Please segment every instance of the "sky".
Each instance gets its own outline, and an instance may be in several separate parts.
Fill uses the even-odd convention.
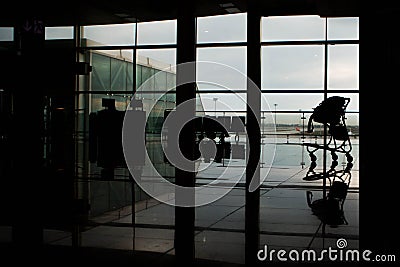
[[[313,45],[301,46],[286,45],[288,46],[263,46],[261,51],[262,67],[262,89],[324,89],[324,46]],[[263,42],[286,41],[325,40],[326,19],[318,16],[290,16],[288,17],[263,17],[261,37]],[[357,45],[335,45],[328,47],[328,89],[359,89],[359,54]],[[246,13],[197,18],[197,43],[220,42],[246,42]],[[83,37],[90,39],[105,45],[132,45],[135,41],[136,24],[130,24],[91,26],[85,26],[83,30]],[[159,44],[176,44],[176,20],[156,22],[146,22],[137,24],[137,41],[138,45]],[[229,66],[246,75],[246,47],[229,47],[197,48],[197,61],[212,61]],[[322,94],[282,94],[276,95],[266,93],[265,97],[270,107],[263,106],[263,109],[290,110],[310,110],[322,100]],[[219,81],[231,89],[245,89],[246,81],[245,77],[227,72],[218,66],[212,67],[200,64],[197,69],[198,80],[208,80]],[[359,38],[358,27],[358,18],[328,18],[328,40],[341,40],[346,39],[355,40]],[[215,110],[215,101],[206,101],[206,99],[218,98],[217,109],[222,109],[224,102],[239,110],[245,110],[244,102],[234,95],[202,94],[203,104],[206,110]],[[176,63],[176,49],[160,49],[144,50],[137,50],[138,55],[155,59],[172,65]],[[46,28],[46,39],[73,38],[73,32],[71,27]],[[346,94],[351,100],[347,110],[358,111],[358,94]],[[0,40],[5,40],[10,37],[10,30],[0,28]],[[212,89],[221,87],[198,83],[199,89]],[[245,93],[240,96],[245,98]]]

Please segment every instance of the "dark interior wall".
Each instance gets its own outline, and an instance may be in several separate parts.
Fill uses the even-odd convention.
[[[2,137],[0,143],[0,175],[1,179],[0,206],[2,212],[0,224],[13,224],[17,219],[22,228],[31,222],[29,216],[19,216],[15,213],[27,213],[39,218],[44,225],[66,225],[71,219],[72,181],[74,169],[74,145],[73,140],[74,118],[75,52],[72,41],[48,41],[45,45],[45,49],[41,49],[20,55],[13,45],[7,44],[8,49],[1,49],[0,54],[1,59],[0,70],[0,115],[0,132]]]
[[[1,60],[0,69],[0,184],[0,202],[2,214],[0,223],[11,223],[11,208],[8,204],[11,196],[10,187],[11,189],[10,172],[10,167],[12,162],[10,156],[11,150],[12,148],[9,143],[11,127],[12,94],[11,93],[14,70],[14,56],[6,50],[0,50],[0,56]]]
[[[49,227],[54,226],[68,227],[71,223],[72,213],[73,185],[75,152],[74,145],[75,95],[74,96],[75,82],[75,51],[73,47],[73,40],[68,41],[47,41],[44,56],[45,66],[43,70],[44,95],[45,95],[49,117],[45,127],[49,148],[46,163],[45,182],[45,213],[43,217]]]
[[[398,146],[397,139],[393,134],[398,123],[398,98],[395,94],[398,90],[400,63],[399,43],[400,37],[397,33],[400,26],[400,22],[398,18],[399,9],[392,6],[378,7],[372,4],[365,6],[360,17],[360,128],[362,135],[360,142],[360,157],[362,161],[360,165],[360,248],[372,250],[376,253],[388,253],[398,251],[399,246],[397,230],[399,222],[393,217],[397,210],[396,206],[398,202],[398,189],[393,182],[397,176],[398,157],[396,151]]]

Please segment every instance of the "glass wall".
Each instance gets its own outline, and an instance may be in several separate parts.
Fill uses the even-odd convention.
[[[217,200],[203,206],[196,207],[196,214],[195,225],[199,230],[195,235],[195,258],[238,263],[244,263],[244,248],[245,238],[244,234],[245,174],[246,161],[245,160],[247,137],[244,126],[246,119],[247,55],[246,41],[247,37],[247,13],[225,15],[197,18],[197,54],[196,77],[200,96],[206,116],[220,122],[226,129],[226,137],[220,138],[220,134],[217,129],[213,129],[211,134],[205,136],[217,143],[217,156],[209,163],[201,163],[204,167],[196,176],[196,186],[211,186],[216,190],[223,190],[230,187],[229,192]],[[222,155],[222,159],[218,158],[218,148]]]
[[[358,209],[359,71],[358,18],[323,18],[316,16],[262,17],[261,46],[261,146],[260,165],[262,181],[260,203],[260,248],[267,244],[271,249],[288,248],[321,248],[341,237],[346,238],[351,247],[358,247]],[[153,182],[157,174],[174,183],[175,166],[169,163],[163,152],[163,123],[166,116],[176,107],[176,21],[157,21],[112,25],[84,26],[82,32],[80,61],[89,63],[92,68],[89,75],[80,75],[76,92],[76,171],[75,192],[79,198],[87,199],[90,209],[87,224],[81,229],[82,245],[130,250],[153,251],[174,255],[175,208],[150,197],[133,182],[121,153],[99,159],[97,150],[93,151],[92,128],[103,124],[103,130],[117,128],[116,124],[96,119],[101,112],[111,107],[122,114],[127,110],[132,99],[140,101],[147,116],[145,131],[146,160],[140,177]],[[196,186],[211,185],[218,189],[231,188],[228,194],[208,205],[196,207],[195,257],[244,264],[245,240],[245,189],[247,138],[244,127],[246,123],[247,69],[247,13],[197,18],[197,47],[196,78],[197,86],[196,111],[198,115],[217,120],[229,128],[226,136],[214,129],[208,132],[196,133],[199,141],[205,139],[222,148],[223,155],[209,159],[199,157]],[[323,154],[322,150],[315,151],[316,161],[312,160],[310,148],[323,145],[328,135],[322,124],[314,123],[314,133],[307,133],[308,122],[315,107],[330,96],[340,96],[351,99],[346,111],[346,126],[351,140],[353,163],[350,185],[344,207],[347,223],[337,227],[321,226],[321,221],[313,214],[307,202],[308,191],[312,192],[314,200],[323,197],[322,180],[305,181],[310,166],[316,162],[316,170],[328,169],[335,164],[331,153]],[[338,155],[336,169],[345,169],[349,161],[345,154]],[[47,38],[69,37],[69,29],[63,29],[60,36],[49,28]],[[104,165],[104,158],[115,165]],[[120,134],[113,141],[119,142]],[[174,196],[162,195],[167,199]]]
[[[335,244],[337,238],[344,238],[348,240],[349,247],[358,248],[358,203],[359,129],[358,125],[359,117],[359,87],[358,18],[324,18],[316,16],[292,16],[288,17],[262,17],[262,93],[267,99],[270,106],[263,106],[261,110],[273,112],[277,138],[275,155],[272,167],[268,170],[261,197],[260,220],[261,233],[260,238],[260,247],[266,244],[272,249],[307,248],[322,249]],[[330,183],[338,180],[338,176],[331,174],[335,171],[341,173],[348,165],[345,153],[333,154],[335,150],[324,154],[322,148],[329,143],[330,131],[324,131],[323,123],[313,122],[314,128],[313,133],[308,132],[308,123],[315,108],[325,99],[333,96],[341,96],[350,100],[345,110],[345,122],[350,139],[344,146],[344,151],[350,151],[353,165],[350,172],[340,177],[348,184],[347,197],[343,203],[343,217],[335,223],[328,223],[313,213],[310,204],[314,201],[323,198],[325,193],[329,195]],[[324,186],[323,179],[306,180],[312,169],[316,172],[328,171],[331,175]]]
[[[176,48],[172,47],[176,41],[176,21],[164,21],[162,22],[147,22],[116,25],[83,26],[81,44],[84,52],[81,61],[89,63],[92,69],[88,76],[80,77],[78,91],[77,104],[79,117],[76,132],[79,137],[78,147],[80,156],[77,160],[77,169],[76,190],[82,198],[87,198],[90,208],[88,223],[98,225],[92,229],[85,229],[80,232],[83,246],[166,252],[173,249],[174,209],[148,196],[133,180],[128,170],[122,153],[121,134],[122,121],[125,111],[132,109],[129,105],[134,98],[143,105],[142,110],[146,113],[145,136],[146,157],[144,165],[140,167],[141,179],[154,179],[156,174],[162,175],[165,179],[173,181],[176,169],[166,161],[162,147],[162,126],[166,112],[175,108],[176,60]],[[112,145],[108,147],[110,156],[100,153],[101,147],[106,145],[100,143],[95,131],[109,133],[108,140]],[[110,103],[114,111],[116,123],[107,119],[106,111],[110,109]],[[162,245],[154,240],[161,235],[166,237]],[[146,45],[159,45],[162,49],[148,49]],[[109,232],[102,242],[96,242],[100,236],[104,236],[104,231]],[[116,232],[123,233],[123,239],[116,237]],[[199,110],[203,109],[199,101]],[[161,47],[168,43],[168,48]],[[93,142],[93,135],[97,138]],[[111,147],[120,147],[116,150]],[[155,169],[149,168],[151,164]]]
[[[173,65],[151,58],[142,55],[142,50],[137,51],[136,59],[137,63],[133,65],[133,50],[90,50],[87,57],[92,68],[88,90],[80,93],[87,98],[89,108],[85,107],[89,113],[85,113],[86,121],[90,121],[89,116],[105,109],[104,104],[104,99],[113,99],[116,110],[123,112],[127,109],[133,96],[133,90],[137,90],[136,99],[140,99],[146,111],[149,112],[146,127],[146,145],[149,157],[159,173],[164,176],[174,177],[174,168],[166,163],[162,155],[162,148],[160,139],[165,110],[175,108],[175,96],[173,92],[166,94],[167,90],[173,90],[175,85],[175,73]],[[123,208],[131,204],[131,199],[128,180],[129,174],[126,168],[117,168],[112,181],[90,181],[91,209],[91,215],[95,217],[107,212]],[[101,179],[103,168],[95,162],[89,165],[88,177]],[[149,198],[139,189],[136,193],[137,201]],[[90,124],[86,129],[86,135],[90,135]],[[151,175],[145,168],[142,175]],[[116,182],[115,179],[125,180],[126,183]],[[157,51],[144,51],[154,55]],[[166,52],[174,54],[174,49]],[[137,77],[133,77],[135,68]],[[136,79],[136,87],[132,85]],[[154,107],[150,105],[156,100]],[[109,192],[106,196],[103,192]],[[82,166],[88,165],[83,162]],[[91,149],[89,145],[89,155]]]

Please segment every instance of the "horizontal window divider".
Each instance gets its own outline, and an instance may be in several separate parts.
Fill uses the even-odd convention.
[[[74,180],[78,182],[104,182],[117,182],[132,183],[132,180],[131,180],[129,175],[122,175],[124,174],[119,175],[115,175],[115,177],[113,178],[102,178],[100,174],[94,174],[89,177],[90,176],[78,176],[74,177]],[[168,179],[173,179],[176,177],[172,176],[163,176],[163,178]],[[128,171],[127,167],[122,167],[119,169],[123,169]],[[142,176],[142,178],[151,178],[153,177],[147,176]],[[122,177],[123,178],[118,178],[118,177]]]
[[[118,96],[127,95],[131,95],[134,93],[130,91],[77,91],[74,93],[79,94],[102,94],[108,96]]]
[[[328,94],[331,93],[359,93],[359,90],[357,89],[330,89],[326,90],[320,89],[261,89],[261,92],[265,94],[272,93],[274,94],[279,93],[323,93],[327,92]]]
[[[204,48],[221,47],[228,47],[243,46],[247,46],[247,42],[218,42],[216,43],[200,43],[196,44],[196,47],[199,48]]]
[[[327,92],[328,94],[333,93],[341,93],[345,94],[350,93],[359,93],[359,89],[329,89],[326,91],[322,89],[266,89],[262,89],[260,93],[267,94],[292,93],[312,94],[316,93],[317,94],[321,94]],[[243,89],[228,90],[226,89],[205,89],[203,90],[197,90],[196,93],[201,94],[222,94],[243,93],[247,93],[247,90]],[[111,95],[116,96],[127,95],[131,95],[134,93],[130,91],[121,91],[75,91],[75,94],[102,94],[110,96]],[[173,90],[166,91],[160,90],[156,91],[152,90],[142,90],[136,92],[139,94],[174,94],[177,92]]]
[[[132,182],[127,175],[126,178],[114,178],[110,179],[98,178],[75,178],[75,181],[78,182],[113,182],[117,182],[132,183]],[[99,177],[101,176],[99,175],[98,175]]]
[[[75,49],[82,50],[114,50],[137,49],[158,49],[177,48],[177,44],[153,44],[143,45],[137,44],[139,45],[115,45],[93,46],[85,46],[87,47],[80,46]],[[324,45],[326,42],[328,45],[353,44],[360,44],[359,40],[330,40],[326,41],[322,40],[310,41],[266,41],[260,42],[261,46],[269,46],[292,45]],[[224,43],[218,42],[220,43],[202,43],[196,44],[197,49],[198,48],[227,47],[247,46],[247,42],[230,42]]]
[[[122,46],[116,45],[118,46],[113,45],[107,46],[108,45],[102,46],[97,46],[79,47],[76,49],[80,50],[120,50],[139,49],[160,49],[175,48],[178,46],[175,44],[156,44],[154,45],[120,45]]]
[[[307,113],[311,113],[314,111],[312,110],[276,110],[278,111],[270,110],[262,110],[259,112],[264,113],[285,113],[292,114]],[[216,112],[221,113],[246,113],[246,110],[217,110]],[[345,111],[345,113],[359,113],[359,111]],[[215,111],[216,110],[207,110],[203,112],[210,112],[214,113]]]
[[[225,93],[229,94],[234,93],[245,93],[248,91],[245,89],[199,89],[201,90],[197,90],[196,92],[201,94],[204,93],[208,94],[213,93]]]
[[[91,50],[131,50],[136,48],[135,46],[129,45],[125,45],[123,46],[96,46],[84,47],[80,47],[76,48],[80,51]]]
[[[321,40],[305,40],[303,41],[262,41],[261,44],[263,46],[275,46],[294,45],[322,45],[326,44],[331,45],[350,44],[359,44],[359,40],[327,40],[329,41]]]
[[[263,94],[273,93],[271,94],[284,93],[326,93],[324,92],[331,93],[359,93],[359,89],[329,89],[326,91],[322,89],[260,89]],[[247,89],[202,89],[197,91],[197,93],[208,93],[206,94],[215,93],[247,93]]]
[[[177,48],[177,44],[156,44],[152,45],[137,45],[136,48],[139,49],[162,49],[173,48]]]

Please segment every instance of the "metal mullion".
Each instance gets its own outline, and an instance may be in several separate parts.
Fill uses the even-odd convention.
[[[330,40],[324,41],[326,40],[316,40],[314,41],[267,41],[261,42],[261,46],[288,46],[307,45],[325,45],[323,44],[332,45],[351,44],[359,44],[359,40]]]
[[[274,93],[272,94],[281,93],[301,93],[305,94],[312,93],[326,93],[324,92],[331,93],[359,93],[359,90],[357,89],[327,89],[329,90],[321,89],[315,89],[317,90],[309,89],[299,89],[277,90],[273,89],[275,90],[261,89],[262,93]]]
[[[247,46],[247,42],[227,42],[225,43],[198,43],[196,44],[196,48],[205,48],[222,47],[236,47]]]
[[[84,47],[80,47],[79,50],[83,50],[81,49],[88,50],[121,50],[140,49],[162,49],[175,48],[178,46],[175,44],[162,44],[158,45],[134,45],[114,46],[96,46]]]
[[[326,91],[322,89],[271,89],[263,89],[260,91],[264,94],[268,94],[289,93],[302,93],[306,94],[311,93],[323,93]],[[225,94],[234,93],[247,93],[246,89],[233,89],[235,90],[227,89],[204,89],[196,91],[201,94],[207,93],[205,94],[215,93],[222,94],[227,93]],[[328,93],[359,93],[359,89],[328,89]]]
[[[136,48],[139,49],[169,49],[173,48],[176,49],[177,47],[177,45],[175,44],[159,44],[155,45],[137,45]]]

